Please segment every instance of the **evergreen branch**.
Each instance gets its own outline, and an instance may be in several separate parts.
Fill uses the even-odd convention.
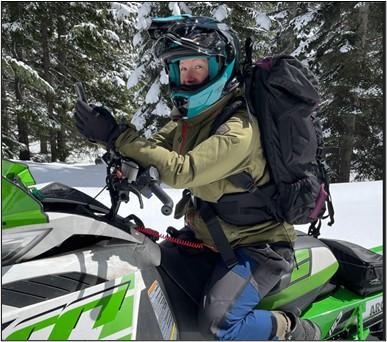
[[[2,57],[2,61],[3,65],[5,65],[7,70],[11,70],[14,72],[15,76],[22,80],[26,84],[30,86],[36,90],[46,94],[50,96],[54,96],[55,92],[54,88],[46,81],[41,77],[40,77],[38,73],[29,66],[23,62],[9,56],[4,56],[6,57]]]

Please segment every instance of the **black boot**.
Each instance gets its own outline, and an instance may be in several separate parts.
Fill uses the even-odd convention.
[[[321,332],[319,328],[315,323],[310,320],[301,319],[292,313],[287,312],[286,315],[290,318],[291,322],[291,329],[285,336],[285,340],[305,340],[303,341],[320,340],[321,338]]]

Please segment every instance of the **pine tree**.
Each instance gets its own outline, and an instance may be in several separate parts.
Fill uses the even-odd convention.
[[[2,70],[1,74],[2,96],[2,150],[6,157],[26,159],[31,157],[30,142],[40,142],[40,156],[32,153],[34,159],[63,161],[80,152],[92,151],[97,148],[80,136],[74,126],[72,115],[76,99],[73,88],[74,81],[83,81],[90,102],[105,105],[119,120],[132,121],[147,137],[167,121],[172,104],[168,92],[168,77],[161,64],[152,54],[152,42],[147,32],[152,17],[184,14],[201,15],[213,17],[230,25],[239,35],[241,42],[241,61],[245,60],[243,42],[249,36],[253,38],[254,59],[277,54],[290,54],[299,58],[313,70],[320,80],[322,99],[320,115],[323,121],[328,149],[328,160],[333,170],[333,181],[347,181],[351,179],[380,179],[383,175],[383,76],[384,4],[376,2],[137,2],[2,2]]]
[[[382,50],[384,5],[376,3],[350,2],[295,2],[281,4],[279,8],[281,16],[280,21],[283,29],[278,32],[278,46],[275,53],[286,53],[296,56],[309,66],[319,77],[323,101],[320,107],[320,116],[323,120],[327,142],[328,162],[333,171],[332,180],[345,183],[351,179],[380,179],[382,175],[382,112],[382,96],[383,92],[382,81],[383,69]],[[372,55],[373,59],[368,58]]]
[[[2,111],[2,118],[7,124],[2,127],[3,147],[10,157],[15,157],[15,148],[23,148],[21,158],[28,159],[28,140],[40,140],[41,152],[49,152],[51,161],[60,160],[64,162],[73,149],[76,153],[90,145],[76,131],[72,117],[75,101],[73,83],[79,79],[84,82],[91,102],[98,102],[110,108],[119,119],[126,119],[127,113],[133,112],[133,107],[126,84],[133,57],[133,52],[131,38],[133,34],[133,23],[138,5],[134,4],[73,2],[44,2],[16,3],[6,2],[2,9],[3,28],[2,45],[3,58],[2,79],[4,99],[6,105]],[[16,125],[17,136],[11,135]]]

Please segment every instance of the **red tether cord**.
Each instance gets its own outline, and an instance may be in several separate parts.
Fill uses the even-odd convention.
[[[162,234],[152,229],[143,227],[144,226],[139,226],[135,229],[142,233],[151,237],[160,238],[161,238],[175,244],[183,246],[197,249],[201,249],[205,247],[203,243],[197,243],[172,237],[168,235],[164,234]]]

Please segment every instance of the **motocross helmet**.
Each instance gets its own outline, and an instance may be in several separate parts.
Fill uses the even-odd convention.
[[[193,118],[219,100],[237,86],[236,75],[238,71],[239,59],[239,42],[235,33],[225,24],[208,17],[195,17],[187,15],[162,18],[153,18],[149,32],[152,38],[156,40],[153,49],[154,56],[163,61],[168,74],[172,101],[185,119]],[[182,59],[207,58],[209,74],[206,80],[198,85],[184,85],[180,83],[180,73],[179,64]]]

